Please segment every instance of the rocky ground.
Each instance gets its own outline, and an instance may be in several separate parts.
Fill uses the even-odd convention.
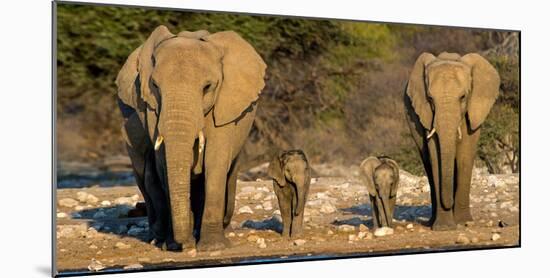
[[[382,254],[481,248],[519,245],[519,178],[517,174],[490,175],[475,168],[472,184],[471,204],[474,223],[455,231],[435,232],[425,225],[431,214],[428,183],[426,177],[417,177],[402,170],[393,231],[383,233],[373,231],[369,203],[366,188],[358,181],[356,168],[334,167],[327,165],[313,165],[320,177],[313,179],[305,212],[305,230],[302,238],[294,240],[283,240],[279,234],[282,227],[276,198],[270,180],[260,179],[253,181],[239,180],[235,215],[226,234],[233,246],[225,250],[205,253],[187,249],[182,252],[168,252],[160,250],[146,242],[148,226],[146,218],[127,214],[142,198],[136,186],[126,185],[93,186],[57,189],[56,253],[58,271],[63,272],[99,271],[106,272],[113,270],[173,267],[280,260],[289,260],[349,256],[362,256]],[[267,165],[261,165],[245,173],[242,177],[261,176]]]

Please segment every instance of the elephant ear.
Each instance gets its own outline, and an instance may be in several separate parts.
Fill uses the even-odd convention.
[[[499,94],[500,78],[498,73],[492,65],[484,58],[478,54],[474,53],[470,53],[462,57],[462,62],[463,62],[471,67],[472,81],[471,95],[469,99],[467,110],[471,130],[475,130],[483,123],[491,109]]]
[[[429,53],[423,53],[417,59],[411,73],[407,84],[406,93],[410,99],[413,107],[420,120],[421,123],[425,129],[432,129],[433,113],[432,108],[427,98],[427,92],[425,76],[425,69],[428,64],[436,60],[435,56]]]
[[[223,53],[222,63],[223,73],[223,78],[214,109],[214,120],[216,126],[221,126],[233,121],[239,117],[251,104],[257,100],[265,84],[264,79],[266,65],[262,59],[252,46],[236,33],[232,31],[226,31],[213,34],[202,39],[211,43],[218,47]]]
[[[384,161],[382,162],[386,163],[391,166],[395,179],[395,180],[390,191],[390,198],[396,197],[399,184],[400,177],[399,174],[399,167],[397,163],[393,160],[388,158],[386,158],[382,160]]]
[[[309,163],[308,157],[304,151],[300,151],[303,157],[303,159],[306,165],[305,176],[306,174],[306,186],[309,186],[311,182],[311,166]]]
[[[360,165],[360,176],[362,180],[367,187],[367,189],[370,195],[374,197],[376,196],[377,192],[374,180],[374,172],[375,168],[379,166],[381,162],[378,158],[374,157],[369,157],[363,161]]]
[[[138,62],[139,76],[141,88],[141,95],[144,101],[156,111],[158,111],[158,105],[156,97],[151,90],[151,86],[153,86],[151,79],[151,75],[154,67],[153,60],[153,53],[155,49],[160,43],[169,38],[175,37],[174,36],[165,25],[160,25],[154,30],[143,45],[140,53]]]
[[[125,104],[135,109],[137,108],[137,104],[136,79],[138,75],[138,56],[141,51],[142,45],[133,51],[129,56],[121,69],[118,74],[115,82],[117,86],[118,90],[118,98]]]
[[[282,172],[282,167],[279,154],[278,156],[277,154],[272,160],[269,165],[268,170],[268,175],[274,179],[280,186],[285,186],[286,182],[283,171]]]

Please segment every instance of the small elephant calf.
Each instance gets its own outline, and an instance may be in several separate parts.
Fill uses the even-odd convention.
[[[268,173],[273,179],[273,187],[278,199],[280,209],[283,222],[283,237],[289,237],[294,238],[300,236],[302,232],[303,215],[310,184],[310,167],[305,153],[301,150],[290,150],[279,153],[271,162],[268,169]]]
[[[381,157],[368,157],[360,164],[360,176],[367,188],[372,206],[372,215],[374,226],[375,228],[388,227],[392,227],[393,214],[396,200],[397,191],[399,183],[399,167],[395,161],[382,155]]]

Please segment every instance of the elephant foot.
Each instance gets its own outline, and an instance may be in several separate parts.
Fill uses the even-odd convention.
[[[199,241],[197,244],[197,251],[212,251],[221,250],[231,246],[231,244],[224,234],[222,229],[218,232],[211,232],[203,231],[209,229],[205,229],[201,232],[201,236]]]
[[[202,235],[197,245],[197,250],[202,252],[207,251],[213,251],[222,250],[231,246],[230,242],[229,241],[223,234],[224,233],[219,234],[217,233],[213,235]]]
[[[456,210],[454,213],[454,219],[457,224],[465,225],[468,223],[469,223],[473,222],[473,218],[471,214],[469,209],[459,209],[461,210]]]
[[[296,231],[292,231],[290,235],[291,240],[292,239],[296,239],[302,237],[303,233],[303,231],[302,230],[298,230]]]
[[[452,212],[444,212],[440,213],[438,212],[433,223],[432,224],[431,228],[435,231],[443,231],[456,230],[457,226],[455,221],[454,220]]]

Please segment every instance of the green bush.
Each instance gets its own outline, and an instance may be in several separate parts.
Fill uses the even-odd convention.
[[[402,97],[409,70],[420,52],[430,51],[436,54],[443,51],[454,51],[459,53],[478,52],[490,47],[502,40],[502,32],[468,30],[464,29],[341,21],[210,13],[155,10],[139,8],[100,6],[58,3],[57,7],[57,81],[57,102],[59,158],[79,160],[87,158],[95,159],[125,152],[119,131],[121,119],[116,104],[116,89],[114,83],[118,71],[129,54],[146,40],[152,30],[159,25],[165,25],[174,33],[184,30],[193,31],[203,29],[213,32],[234,30],[251,43],[267,63],[266,86],[261,94],[255,123],[244,151],[250,160],[265,160],[274,149],[301,147],[311,155],[314,162],[341,162],[347,164],[357,164],[368,155],[387,154],[395,158],[403,168],[416,174],[423,173],[422,165],[410,138],[404,119]],[[504,57],[490,58],[501,74],[503,91],[483,128],[479,154],[488,160],[500,151],[493,143],[518,133],[517,119],[519,111],[519,81],[517,61]]]

